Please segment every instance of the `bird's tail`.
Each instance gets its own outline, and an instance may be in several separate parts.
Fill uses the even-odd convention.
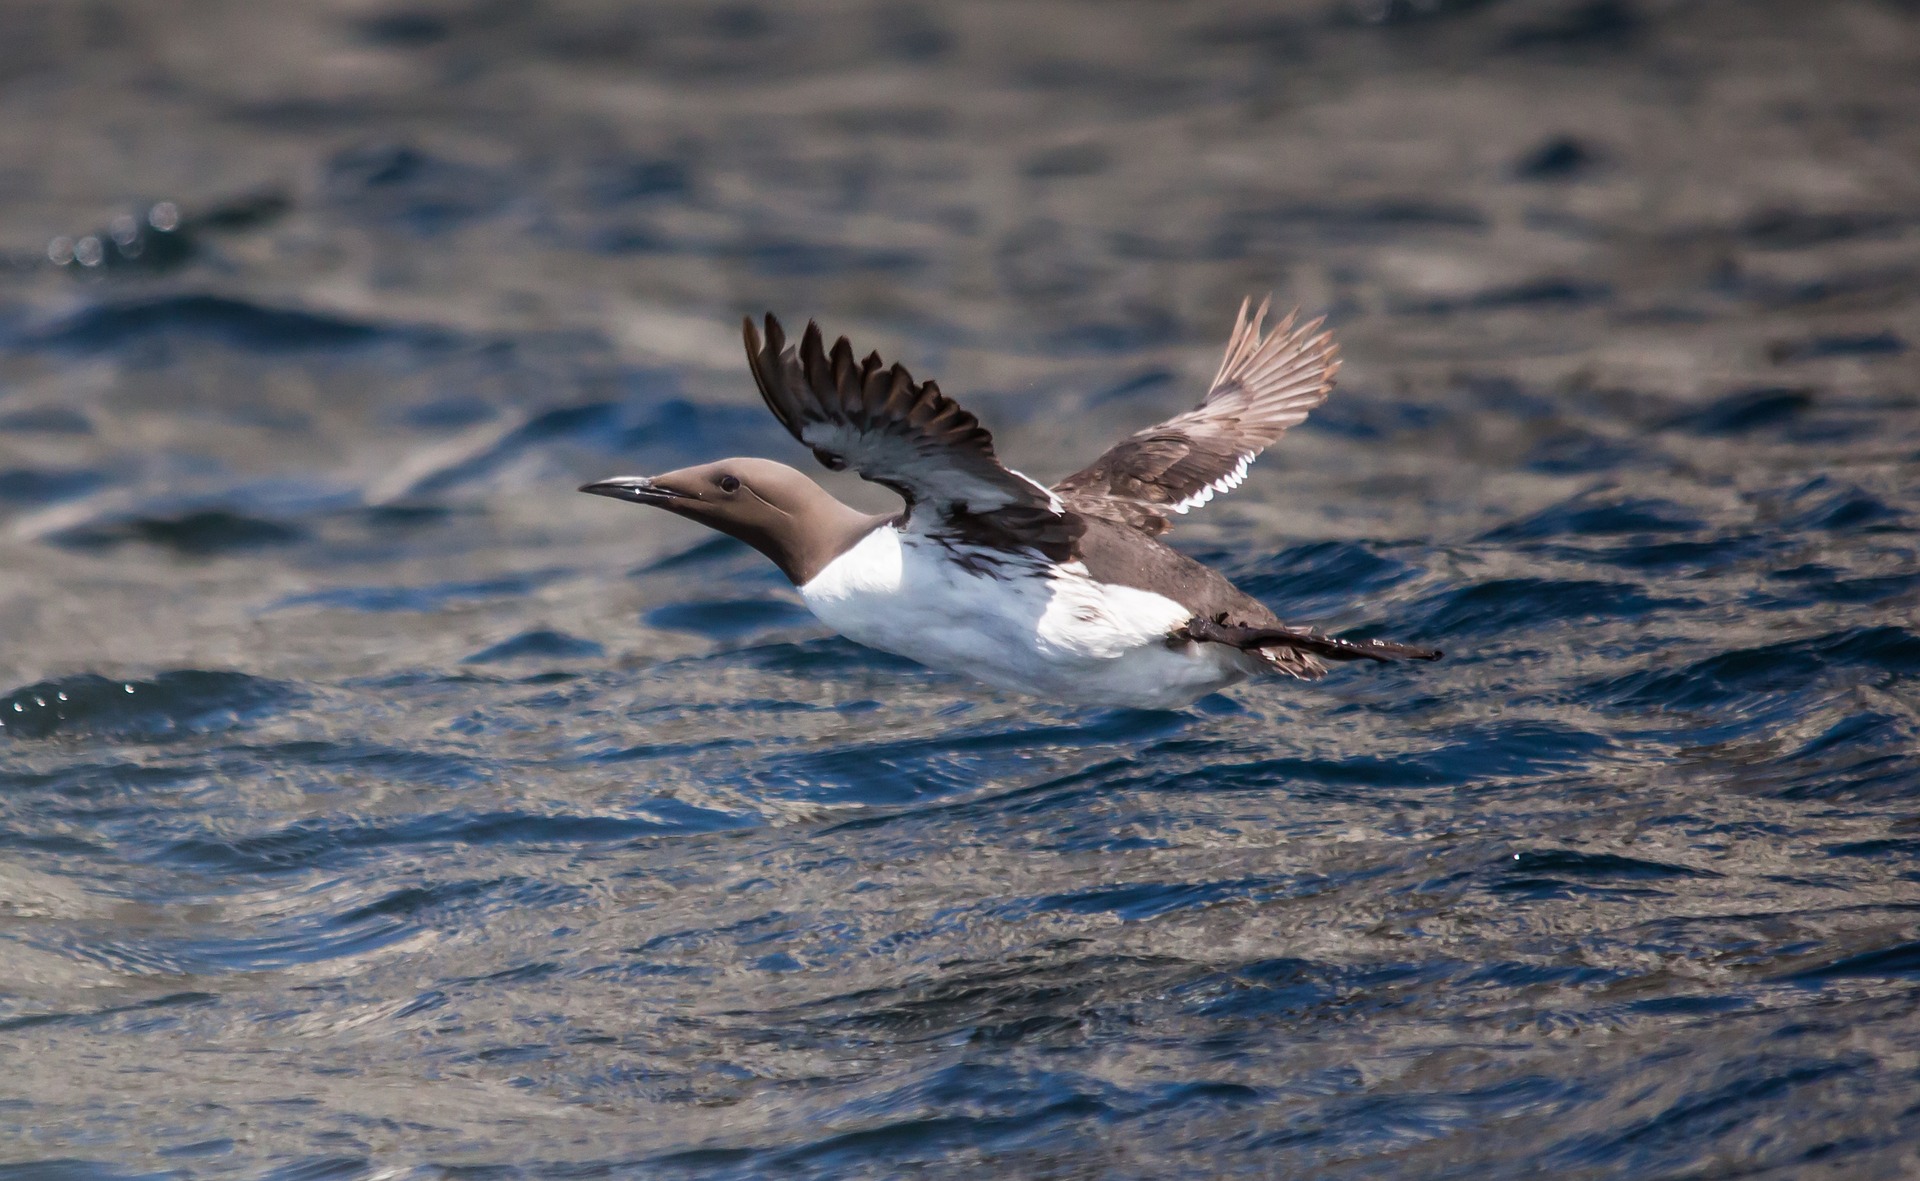
[[[1291,649],[1335,661],[1371,660],[1386,663],[1396,660],[1438,660],[1443,654],[1440,650],[1382,640],[1347,641],[1283,627],[1249,627],[1226,623],[1224,616],[1218,619],[1193,618],[1184,628],[1187,637],[1195,641],[1224,644],[1244,651],[1277,647]]]

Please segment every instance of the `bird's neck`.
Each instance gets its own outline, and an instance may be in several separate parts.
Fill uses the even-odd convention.
[[[837,558],[855,546],[876,527],[890,520],[890,516],[864,513],[844,503],[817,486],[801,505],[793,507],[777,530],[751,530],[735,534],[770,558],[796,587],[808,583]]]

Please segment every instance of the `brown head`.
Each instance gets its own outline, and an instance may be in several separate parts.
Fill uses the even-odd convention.
[[[615,477],[583,485],[579,491],[661,508],[749,543],[770,558],[795,585],[805,584],[885,518],[864,514],[840,502],[806,475],[783,464],[759,458],[735,458],[683,469],[655,477]]]

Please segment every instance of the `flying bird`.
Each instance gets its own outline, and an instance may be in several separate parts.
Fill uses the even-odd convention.
[[[1088,466],[1048,488],[1000,462],[987,429],[936,386],[873,354],[859,362],[844,336],[829,349],[811,321],[796,348],[770,313],[763,339],[750,318],[742,326],[749,367],[768,409],[829,470],[854,472],[897,493],[906,504],[899,513],[872,515],[843,504],[800,470],[763,458],[731,458],[652,477],[616,477],[585,484],[580,491],[664,509],[742,540],[772,559],[820,621],[856,642],[1007,689],[1060,702],[1155,709],[1175,709],[1257,673],[1318,679],[1329,661],[1437,660],[1436,650],[1378,640],[1347,641],[1288,626],[1222,575],[1161,542],[1171,520],[1240,485],[1258,454],[1325,400],[1333,386],[1337,348],[1319,320],[1296,327],[1293,314],[1263,333],[1269,303],[1250,313],[1243,302],[1220,369],[1200,405],[1120,441]]]

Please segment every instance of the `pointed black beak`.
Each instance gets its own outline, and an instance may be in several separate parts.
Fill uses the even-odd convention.
[[[660,506],[676,500],[698,499],[654,483],[650,478],[634,476],[630,477],[615,477],[586,484],[578,488],[580,492],[604,496],[628,502]]]

